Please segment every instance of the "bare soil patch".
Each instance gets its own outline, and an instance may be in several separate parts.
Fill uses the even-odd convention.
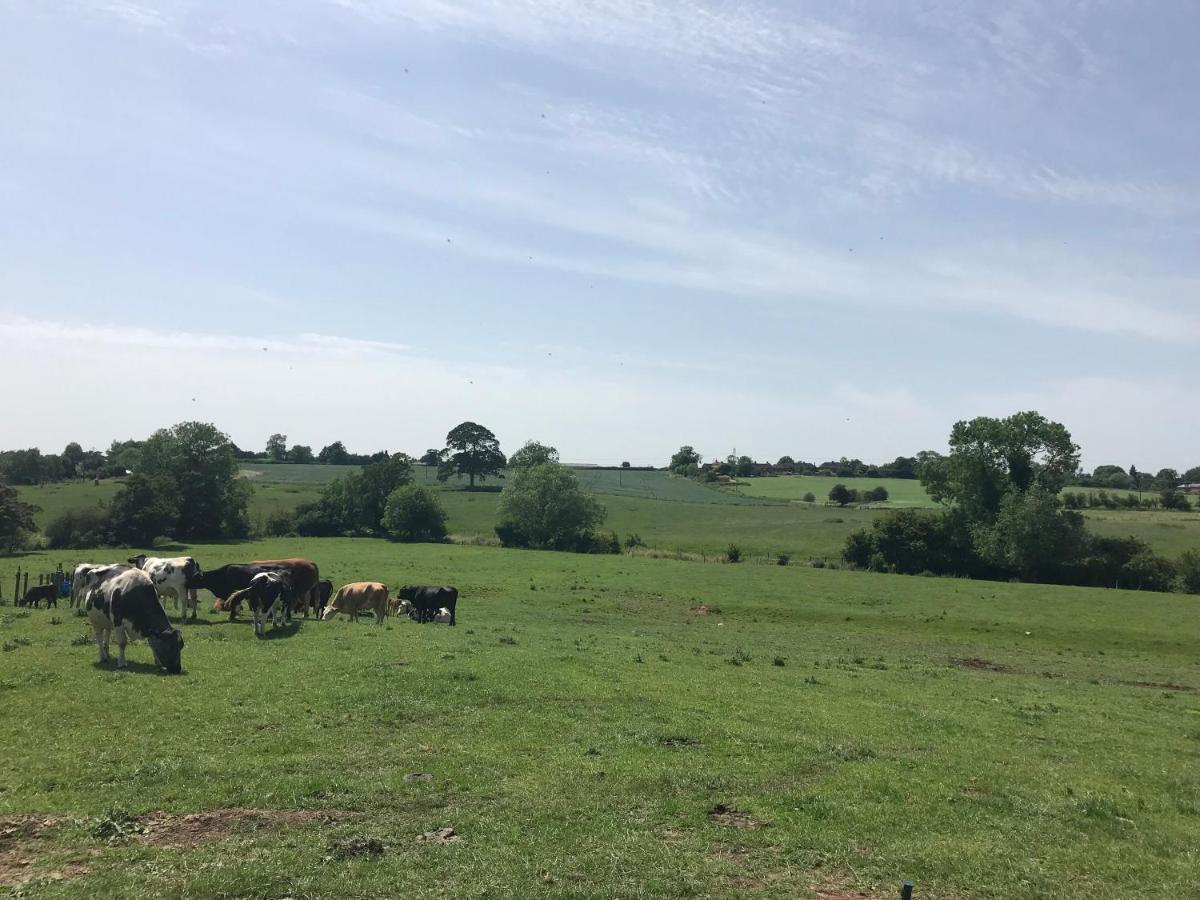
[[[445,844],[457,842],[461,840],[461,836],[457,834],[453,828],[449,827],[445,827],[436,830],[424,833],[418,836],[417,842],[424,844]]]
[[[685,736],[666,736],[658,739],[659,746],[674,748],[690,747],[695,748],[703,747],[703,743],[698,740]]]
[[[1177,692],[1192,693],[1197,693],[1197,688],[1180,684],[1140,681],[1131,681],[1123,680],[1116,683],[1122,686],[1155,689]]]
[[[265,829],[286,825],[322,824],[328,825],[354,817],[353,813],[342,811],[308,810],[269,810],[242,808],[231,808],[185,815],[153,813],[139,820],[141,831],[139,837],[143,843],[155,847],[186,850],[208,842],[220,840],[234,832]]]
[[[19,887],[36,880],[63,880],[84,875],[89,871],[87,866],[81,863],[69,863],[53,868],[38,867],[38,862],[51,852],[48,846],[49,836],[65,820],[55,817],[21,816],[17,817],[0,817],[0,886]]]
[[[756,819],[734,807],[719,802],[708,814],[708,818],[711,823],[719,827],[743,830],[754,830],[768,827],[769,823]]]
[[[973,658],[955,658],[951,660],[954,665],[963,669],[982,671],[986,671],[1004,674],[1017,674],[1015,669],[1009,666],[993,662],[982,658],[975,657]]]

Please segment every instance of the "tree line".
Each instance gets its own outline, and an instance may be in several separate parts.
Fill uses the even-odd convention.
[[[920,480],[931,497],[945,507],[939,512],[907,510],[888,513],[849,537],[842,558],[858,568],[906,574],[924,574],[1161,591],[1200,592],[1200,553],[1192,550],[1175,563],[1160,556],[1140,539],[1099,537],[1088,532],[1081,512],[1064,504],[1059,494],[1077,470],[1079,449],[1064,426],[1033,412],[1022,412],[1004,419],[983,417],[957,423],[951,432],[949,455],[929,458],[920,469]]]

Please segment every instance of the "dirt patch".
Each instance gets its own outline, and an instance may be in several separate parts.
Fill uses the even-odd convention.
[[[331,846],[329,860],[346,860],[358,858],[377,858],[383,855],[386,849],[383,843],[377,839],[357,837],[336,842]]]
[[[749,876],[738,876],[730,879],[730,885],[740,890],[749,891],[764,890],[767,886],[766,882]]]
[[[1016,674],[1016,670],[1011,667],[984,659],[976,657],[974,658],[954,658],[950,661],[956,666],[963,669],[982,671],[986,671],[1004,674]]]
[[[687,747],[698,748],[703,747],[702,742],[686,736],[668,736],[657,739],[660,746],[672,748],[680,748]]]
[[[756,819],[732,806],[724,804],[717,804],[708,814],[708,818],[711,823],[719,827],[743,830],[754,830],[768,827],[769,823]]]
[[[881,900],[885,895],[863,891],[853,888],[849,877],[829,875],[811,889],[819,900]],[[895,894],[888,894],[889,898]]]
[[[412,783],[429,782],[433,780],[432,774],[428,773],[412,773],[404,775],[403,779],[405,783]]]
[[[1135,687],[1164,690],[1168,691],[1190,693],[1196,693],[1198,688],[1172,683],[1164,683],[1140,681],[1127,681],[1123,680],[1116,683],[1121,686]]]
[[[19,887],[37,880],[63,880],[88,874],[88,867],[80,863],[70,863],[51,869],[38,867],[37,863],[50,852],[47,845],[50,834],[65,820],[58,818],[48,817],[23,816],[19,817],[0,817],[0,885],[8,887]]]
[[[447,844],[457,842],[461,840],[461,836],[457,834],[453,828],[445,827],[432,831],[423,833],[417,837],[417,842],[423,844]]]
[[[709,858],[715,861],[740,865],[747,863],[750,859],[752,855],[752,851],[748,848],[744,847],[731,847],[727,848],[720,848],[709,853]]]
[[[693,615],[702,617],[710,615],[711,611],[707,605],[702,604],[695,607],[690,608],[689,612]]]
[[[139,820],[141,830],[139,836],[141,842],[154,847],[187,850],[204,843],[223,839],[233,832],[265,829],[286,825],[301,825],[313,823],[328,825],[350,818],[355,814],[342,811],[294,810],[268,810],[241,808],[232,808],[185,815],[154,813]]]

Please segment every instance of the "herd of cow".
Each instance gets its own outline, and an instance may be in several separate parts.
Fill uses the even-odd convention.
[[[117,640],[119,669],[126,667],[125,648],[130,639],[144,638],[151,648],[157,665],[168,673],[181,673],[182,632],[172,627],[161,598],[170,597],[176,601],[182,621],[198,615],[197,591],[205,588],[217,598],[213,610],[227,612],[234,621],[243,602],[251,610],[256,635],[262,636],[269,620],[277,627],[297,613],[329,621],[342,612],[357,621],[360,614],[372,613],[380,626],[388,614],[404,614],[416,621],[454,624],[458,590],[453,587],[401,586],[395,598],[389,599],[387,585],[377,582],[357,582],[344,585],[334,594],[331,581],[320,579],[317,564],[301,558],[230,564],[204,572],[191,556],[166,559],[141,556],[131,558],[126,564],[79,564],[74,570],[70,584],[70,604],[86,610],[98,645],[100,663],[109,660],[109,639]]]

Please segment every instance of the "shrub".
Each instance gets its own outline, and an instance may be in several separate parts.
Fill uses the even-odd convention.
[[[282,510],[276,510],[268,515],[263,527],[264,535],[271,537],[282,537],[296,532],[295,523],[292,513]]]
[[[47,544],[50,549],[80,548],[97,548],[110,542],[108,513],[105,508],[99,506],[66,511],[49,522],[45,529]]]
[[[856,500],[856,493],[847,488],[844,484],[838,483],[829,492],[829,500],[843,507]]]
[[[111,540],[129,546],[146,546],[156,535],[176,533],[179,524],[182,496],[175,481],[167,476],[147,476],[136,474],[130,476],[113,500],[109,517]]]
[[[807,492],[803,497],[803,501],[809,503],[815,503],[816,499],[815,495],[811,492]]]
[[[1200,594],[1200,551],[1190,550],[1183,554],[1178,563],[1178,569],[1180,577],[1180,586],[1185,593],[1194,594]]]
[[[338,536],[343,533],[343,520],[338,510],[323,499],[315,502],[302,504],[294,512],[293,523],[295,531],[300,535],[306,537],[325,537]]]
[[[625,540],[624,545],[627,550],[631,550],[638,547],[644,546],[644,542],[637,533],[630,533]]]
[[[1172,589],[1176,575],[1175,567],[1169,560],[1146,551],[1134,557],[1125,568],[1130,584],[1124,585],[1139,590],[1168,592]]]
[[[741,559],[741,551],[736,545],[730,544],[726,551],[725,558],[728,563],[739,563]]]
[[[605,519],[606,511],[597,501],[583,492],[574,473],[566,467],[552,462],[515,469],[501,496],[499,507],[500,524],[496,525],[496,532],[505,546],[523,546],[563,550],[578,549],[591,543],[593,529]]]
[[[436,496],[427,488],[417,485],[405,485],[392,491],[387,498],[381,524],[382,529],[392,540],[405,542],[438,541],[444,539],[447,533],[445,512]]]
[[[787,566],[790,561],[790,557],[787,553],[782,553],[777,556],[776,564],[780,566]]]
[[[886,502],[889,498],[889,493],[885,486],[880,485],[868,492],[866,496],[869,501],[876,502]]]

